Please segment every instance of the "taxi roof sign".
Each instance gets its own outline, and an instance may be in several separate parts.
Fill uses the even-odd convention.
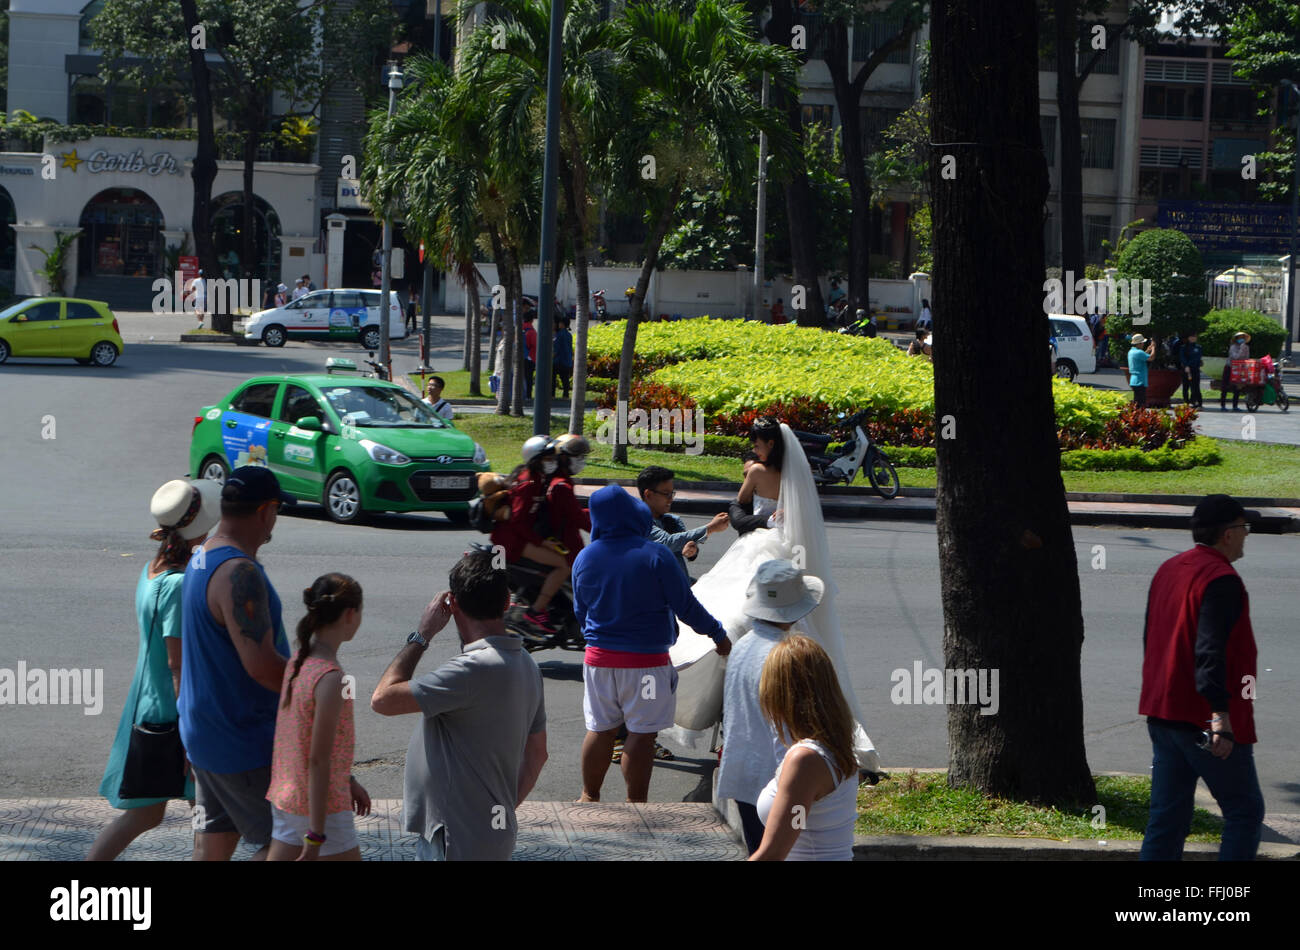
[[[354,360],[346,358],[331,357],[327,359],[326,364],[327,375],[332,374],[337,371],[344,372],[357,372],[357,366]]]

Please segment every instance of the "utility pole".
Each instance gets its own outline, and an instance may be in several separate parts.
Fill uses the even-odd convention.
[[[754,319],[764,321],[762,293],[764,284],[765,266],[766,191],[768,142],[765,131],[760,131],[757,184],[755,252],[751,313]],[[769,76],[765,71],[762,80],[761,105],[764,110],[768,108],[769,90]]]
[[[553,321],[557,275],[555,271],[556,249],[556,212],[558,181],[558,144],[561,78],[561,42],[564,14],[564,0],[551,0],[551,9],[548,64],[542,213],[537,324],[537,338],[534,389],[534,435],[550,436],[550,404],[553,387],[552,366]]]
[[[1292,343],[1295,332],[1295,312],[1297,295],[1296,280],[1296,260],[1300,243],[1297,236],[1300,228],[1300,85],[1289,79],[1284,79],[1281,84],[1291,89],[1292,95],[1296,101],[1296,135],[1295,156],[1293,162],[1295,170],[1291,208],[1291,232],[1289,254],[1286,308],[1284,323],[1286,330],[1286,342],[1283,357],[1284,365],[1290,365],[1292,358]]]
[[[382,225],[381,295],[380,318],[380,362],[391,378],[390,313],[392,230],[392,223],[386,208]],[[397,92],[402,88],[403,76],[395,63],[389,62],[387,83],[389,91],[388,116],[390,120],[395,111]]]

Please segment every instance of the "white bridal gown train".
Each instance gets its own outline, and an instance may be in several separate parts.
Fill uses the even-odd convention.
[[[825,593],[819,607],[793,626],[819,643],[831,658],[855,721],[854,745],[859,767],[873,772],[881,769],[876,751],[862,724],[862,714],[850,681],[843,638],[836,606],[838,589],[830,572],[830,555],[820,503],[805,455],[791,429],[782,423],[783,457],[779,499],[754,496],[754,514],[770,514],[769,529],[757,529],[737,538],[709,572],[697,580],[691,590],[699,601],[724,627],[734,644],[751,626],[744,612],[745,593],[758,565],[771,558],[797,560],[807,573],[818,577],[825,583]],[[675,723],[683,730],[710,730],[721,717],[725,660],[716,653],[714,643],[679,620],[679,638],[669,652],[678,676]]]

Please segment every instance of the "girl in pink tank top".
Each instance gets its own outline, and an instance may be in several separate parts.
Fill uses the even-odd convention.
[[[286,668],[276,726],[271,778],[267,796],[273,807],[273,839],[267,860],[361,860],[353,821],[353,814],[368,816],[371,802],[364,788],[351,775],[354,747],[353,692],[337,660],[338,646],[354,638],[363,614],[361,585],[346,575],[332,573],[319,577],[302,595],[308,611],[297,627],[298,650],[295,658]]]

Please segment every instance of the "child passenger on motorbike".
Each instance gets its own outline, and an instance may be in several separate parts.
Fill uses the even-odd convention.
[[[558,437],[551,443],[559,463],[548,484],[547,495],[552,533],[564,547],[567,564],[570,568],[584,545],[580,531],[591,531],[589,512],[580,506],[576,498],[572,478],[584,469],[591,448],[588,440],[579,435],[569,433]]]
[[[549,483],[559,464],[555,450],[546,436],[534,436],[524,443],[522,454],[525,463],[513,474],[510,492],[510,515],[507,521],[498,523],[491,533],[492,544],[502,546],[508,564],[526,558],[552,568],[532,605],[524,614],[525,620],[543,636],[555,635],[557,630],[550,621],[548,611],[552,599],[569,578],[571,561],[560,549],[563,545],[556,541],[543,538],[537,529],[539,511],[548,494]]]

